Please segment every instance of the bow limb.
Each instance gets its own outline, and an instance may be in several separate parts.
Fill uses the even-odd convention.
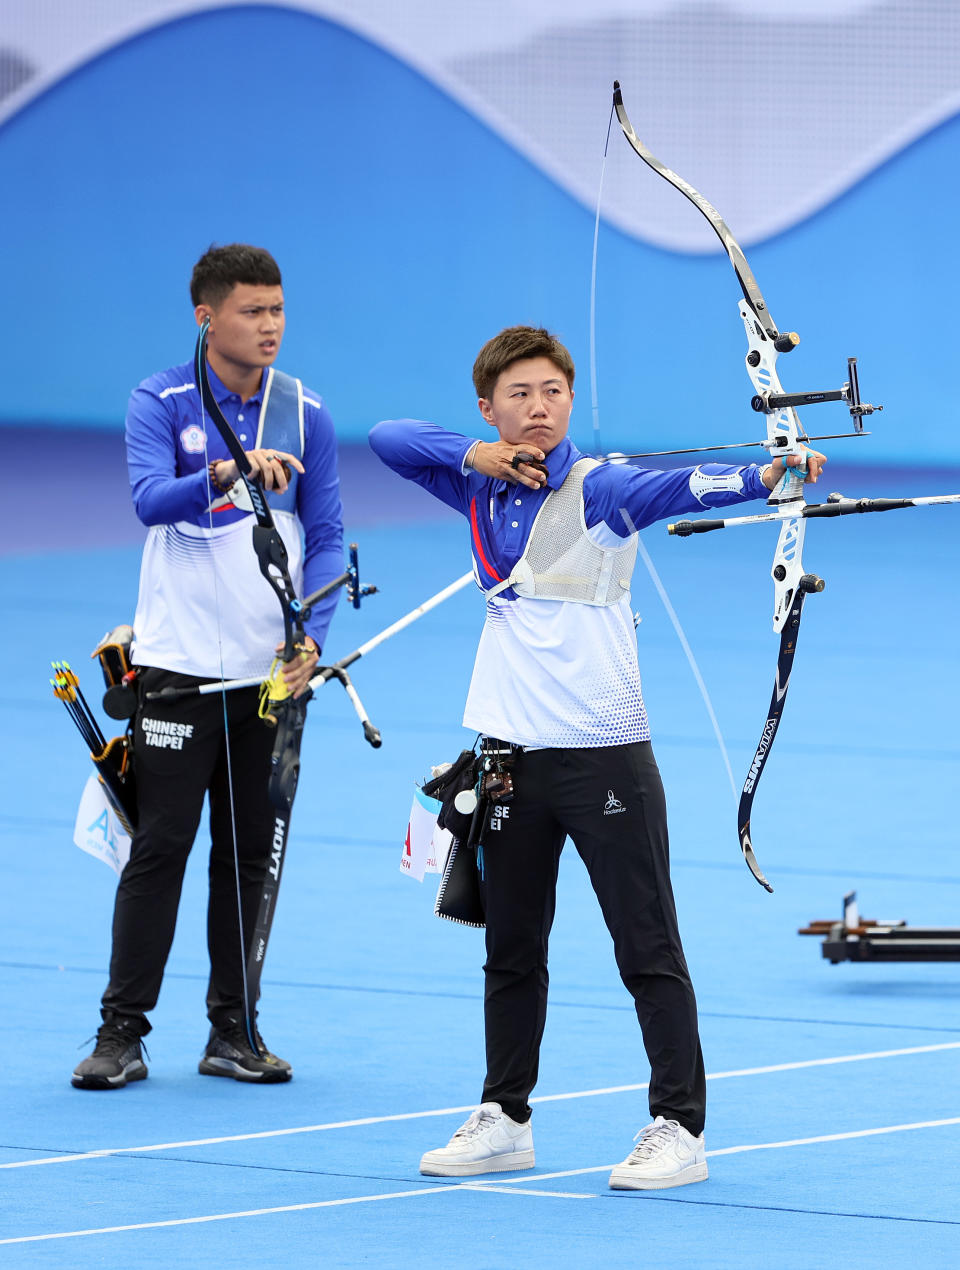
[[[653,155],[636,134],[624,107],[619,82],[614,81],[614,107],[624,135],[638,156],[654,171],[685,195],[703,214],[720,239],[733,267],[752,315],[770,341],[783,345],[777,351],[789,351],[799,343],[799,337],[794,333],[780,333],[771,316],[756,280],[738,243],[715,207],[697,190]]]

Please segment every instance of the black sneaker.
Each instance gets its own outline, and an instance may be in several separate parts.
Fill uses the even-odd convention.
[[[269,1052],[258,1031],[256,1037],[262,1053],[255,1052],[251,1046],[243,1021],[230,1020],[223,1025],[212,1027],[207,1045],[198,1067],[200,1074],[227,1077],[246,1082],[275,1083],[289,1081],[292,1076],[292,1068],[289,1063]]]
[[[92,1054],[78,1065],[71,1076],[72,1083],[76,1088],[109,1090],[121,1087],[131,1081],[141,1080],[147,1077],[148,1070],[142,1059],[141,1036],[134,1026],[125,1021],[110,1021],[102,1024],[97,1033],[97,1042]]]

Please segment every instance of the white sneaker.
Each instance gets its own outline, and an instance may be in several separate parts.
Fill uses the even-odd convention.
[[[465,1176],[501,1171],[512,1171],[532,1168],[535,1164],[531,1124],[517,1124],[504,1113],[498,1103],[483,1103],[455,1133],[446,1147],[427,1152],[420,1161],[420,1174],[432,1176]]]
[[[696,1138],[674,1120],[657,1116],[653,1123],[647,1126],[636,1135],[637,1146],[625,1160],[614,1168],[609,1179],[609,1186],[614,1189],[643,1190],[664,1189],[705,1180],[708,1176],[703,1134]]]

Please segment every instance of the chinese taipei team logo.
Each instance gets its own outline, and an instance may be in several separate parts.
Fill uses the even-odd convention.
[[[204,452],[207,438],[203,429],[198,424],[191,424],[180,433],[180,442],[185,452],[195,454]]]

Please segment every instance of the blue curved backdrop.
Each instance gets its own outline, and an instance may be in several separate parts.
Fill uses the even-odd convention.
[[[154,370],[188,358],[195,335],[187,288],[192,261],[212,242],[247,240],[270,247],[284,270],[290,324],[280,363],[327,397],[343,440],[359,439],[379,417],[415,415],[478,431],[469,368],[486,337],[514,321],[548,324],[568,342],[580,368],[575,436],[586,449],[593,445],[587,358],[592,216],[529,162],[411,68],[355,34],[313,16],[283,9],[246,7],[185,18],[142,35],[82,66],[0,127],[0,170],[7,193],[0,208],[11,313],[0,420],[7,427],[54,423],[121,428],[129,388]],[[825,210],[784,235],[751,250],[750,261],[780,327],[799,330],[804,343],[780,368],[788,389],[839,387],[848,354],[858,354],[864,397],[886,404],[872,438],[855,444],[857,462],[958,464],[947,437],[949,379],[942,335],[957,283],[955,206],[960,119],[954,118],[902,152]],[[598,331],[601,438],[604,448],[657,448],[750,437],[759,422],[749,409],[736,281],[724,257],[687,257],[655,249],[604,227],[599,244]],[[844,430],[843,408],[824,406],[803,415],[810,432]],[[699,216],[678,193],[677,215]]]

